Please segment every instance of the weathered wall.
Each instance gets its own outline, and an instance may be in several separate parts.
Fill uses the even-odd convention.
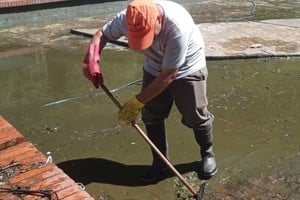
[[[55,23],[60,21],[72,19],[82,17],[91,17],[95,16],[108,14],[115,13],[125,8],[128,2],[125,0],[121,1],[111,0],[96,0],[92,1],[86,0],[15,0],[11,1],[0,1],[0,28],[6,28],[18,26],[23,25],[33,24],[48,23]]]
[[[69,1],[67,0],[1,0],[0,3],[0,8],[4,8],[20,6],[25,6],[38,4],[49,3],[58,2]]]

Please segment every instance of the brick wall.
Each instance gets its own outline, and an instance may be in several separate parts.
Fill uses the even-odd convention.
[[[98,17],[102,15],[111,15],[116,13],[120,11],[126,7],[129,1],[126,0],[0,0],[0,25],[0,29],[4,28],[8,28],[18,26],[37,24],[45,24],[56,23],[67,20],[72,20],[77,18],[94,17]],[[22,6],[19,2],[27,2],[28,4]],[[17,2],[20,4],[13,4],[13,2]],[[2,6],[11,6],[9,7],[1,7]],[[9,2],[11,4],[6,4]]]
[[[67,1],[69,0],[0,0],[0,8],[4,8],[20,6],[33,5],[47,3],[58,2],[62,2]]]

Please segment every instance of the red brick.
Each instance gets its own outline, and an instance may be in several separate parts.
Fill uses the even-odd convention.
[[[20,164],[20,168],[18,168],[13,176],[9,178],[7,184],[1,185],[3,187],[12,186],[31,187],[28,189],[32,190],[51,189],[57,194],[60,200],[64,199],[69,200],[94,200],[89,194],[81,189],[73,180],[54,164],[52,163],[45,164],[47,157],[36,148],[32,143],[25,141],[23,136],[3,118],[0,115],[0,145],[2,149],[0,147],[0,167],[5,167],[14,162]],[[18,200],[17,196],[10,193],[6,193],[0,192],[0,200]],[[23,198],[25,200],[37,200],[41,198],[32,195],[28,195]],[[22,138],[22,142],[20,142],[18,138]],[[33,164],[37,163],[37,165]]]
[[[56,193],[56,192],[53,186],[58,183],[62,183],[64,184],[63,186],[64,188],[68,187],[72,187],[72,184],[74,184],[74,181],[70,179],[70,178],[66,176],[62,173],[58,174],[55,174],[55,175],[48,178],[49,179],[44,179],[39,182],[40,181],[36,181],[33,185],[30,185],[30,190],[38,190],[49,189]],[[24,198],[24,200],[30,200],[30,197],[26,197],[28,198]],[[60,185],[59,189],[62,189],[62,186]],[[55,199],[54,197],[54,193],[53,195],[53,199]],[[27,186],[29,186],[28,184]],[[59,199],[61,199],[60,197]]]
[[[7,125],[5,126],[12,126],[6,121],[8,120],[5,120],[0,114],[0,127]]]
[[[39,183],[44,182],[52,177],[59,175],[63,172],[57,168],[52,168],[45,172],[40,174],[38,174],[34,176],[27,179],[19,180],[21,181],[14,183],[17,185],[23,187],[27,187],[25,186],[31,187],[35,184]]]
[[[73,193],[77,191],[78,191],[78,189],[74,181],[67,176],[65,174],[61,173],[44,180],[40,182],[38,182],[33,185],[31,185],[30,189],[32,190],[36,190],[49,189],[53,190],[59,198],[60,199],[62,199],[63,195],[66,195],[63,191],[67,191],[67,194],[68,196],[71,191]],[[24,200],[27,200],[25,197]]]
[[[94,198],[93,198],[84,191],[80,191],[76,193],[67,197],[63,198],[63,200],[94,200]]]
[[[11,7],[20,6],[24,6],[40,4],[47,3],[59,2],[68,1],[66,0],[2,0],[0,3],[0,8]]]
[[[61,173],[48,179],[43,182],[37,184],[32,187],[37,189],[40,188],[51,187],[55,191],[59,191],[69,187],[75,184],[75,182],[66,175],[67,174]]]
[[[13,146],[20,143],[24,141],[24,139],[22,135],[13,128],[3,128],[5,129],[1,129],[0,136],[0,150],[5,149],[9,147]]]
[[[73,187],[68,187],[64,189],[57,192],[57,194],[59,198],[60,199],[64,199],[71,196],[76,195],[77,193],[82,191],[78,185],[74,183],[72,186]]]
[[[20,143],[24,141],[24,137],[8,122],[1,116],[0,117],[0,150],[5,149],[9,147]]]
[[[13,177],[12,176],[9,180],[10,183],[14,184],[22,180],[27,179],[28,179],[39,174],[44,173],[51,169],[52,168],[58,168],[53,164],[48,164],[40,168],[34,169],[31,170]]]
[[[17,145],[11,147],[7,149],[0,151],[0,166],[5,166],[11,163],[12,162],[14,162],[16,157],[19,156],[25,155],[29,152],[35,149],[35,147],[31,144],[33,143],[28,142],[24,142]]]
[[[0,192],[0,200],[19,200],[19,199],[16,195],[9,193],[3,193],[1,194]]]
[[[46,158],[45,157],[41,152],[37,151],[33,151],[31,152],[29,151],[28,153],[15,157],[14,162],[16,162],[18,165],[19,163],[18,168],[15,172],[15,176],[21,173],[24,173],[33,169],[38,168],[44,165],[45,165]]]

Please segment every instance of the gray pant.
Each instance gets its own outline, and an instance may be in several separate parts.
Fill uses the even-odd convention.
[[[163,123],[165,119],[169,116],[170,111],[174,102],[182,116],[182,123],[186,126],[195,130],[204,130],[212,126],[212,123],[214,118],[212,114],[208,111],[207,107],[208,103],[206,95],[206,91],[207,67],[192,74],[180,79],[174,81],[160,94],[146,104],[142,111],[142,119],[146,125],[154,124]],[[144,70],[143,81],[143,87],[147,86],[155,77]]]

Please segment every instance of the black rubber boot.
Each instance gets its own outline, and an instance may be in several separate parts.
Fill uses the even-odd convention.
[[[146,125],[146,129],[148,137],[153,143],[168,160],[168,146],[165,131],[165,127],[164,123],[158,123],[160,124],[156,124]],[[145,172],[142,178],[145,182],[156,182],[167,168],[167,166],[161,159],[153,149],[151,149],[153,158],[152,165]]]
[[[209,179],[214,175],[215,175],[218,169],[217,166],[214,152],[213,151],[213,132],[211,127],[209,127],[209,128],[201,130],[194,130],[194,132],[195,138],[200,147],[200,152],[202,160],[201,161],[201,165],[199,170],[198,173],[199,178],[204,179]]]

